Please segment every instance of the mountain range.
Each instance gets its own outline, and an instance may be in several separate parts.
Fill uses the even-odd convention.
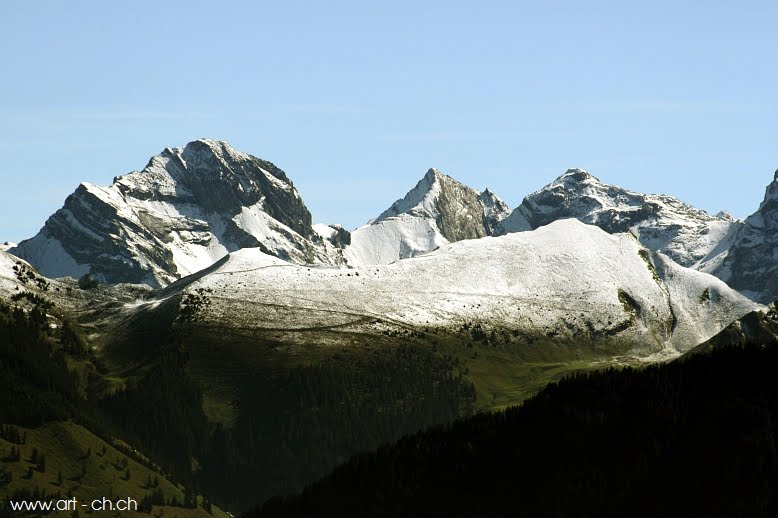
[[[740,222],[723,211],[713,216],[668,195],[646,195],[604,183],[582,169],[570,169],[546,186],[527,196],[513,211],[489,189],[479,192],[432,168],[411,191],[365,225],[351,232],[338,225],[313,225],[311,215],[292,182],[283,171],[271,163],[236,150],[224,142],[200,139],[179,148],[168,148],[150,160],[143,170],[116,177],[110,187],[81,184],[36,236],[8,249],[49,277],[71,276],[77,278],[89,272],[103,283],[145,283],[157,288],[205,268],[229,253],[251,247],[294,264],[357,266],[388,263],[422,255],[451,242],[530,231],[561,219],[574,218],[613,234],[631,232],[646,249],[662,253],[682,266],[713,274],[756,302],[767,303],[778,295],[777,262],[773,257],[778,190],[775,180],[768,186],[764,201],[753,215]]]
[[[225,510],[242,510],[280,492],[297,491],[353,455],[426,427],[520,403],[548,384],[573,373],[659,362],[773,333],[773,314],[762,305],[777,295],[774,227],[778,224],[778,174],[756,213],[742,222],[724,213],[711,215],[666,195],[645,195],[604,183],[582,169],[571,169],[511,210],[494,192],[471,188],[433,168],[407,194],[367,223],[351,232],[338,225],[316,224],[288,175],[276,166],[218,141],[201,139],[153,156],[144,169],[117,177],[110,187],[81,184],[34,238],[0,248],[0,299],[7,302],[0,325],[26,329],[34,318],[41,343],[40,363],[47,373],[72,370],[66,405],[50,411],[118,438],[159,462],[166,474],[208,491]],[[27,380],[27,366],[12,375],[49,394],[50,378]]]

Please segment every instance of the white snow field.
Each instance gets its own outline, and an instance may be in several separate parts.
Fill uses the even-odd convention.
[[[537,230],[447,244],[428,254],[390,264],[355,267],[312,267],[292,264],[250,248],[234,252],[218,267],[182,283],[188,293],[201,288],[210,289],[212,303],[202,317],[205,322],[222,323],[246,330],[294,331],[329,326],[377,326],[379,321],[431,328],[457,328],[464,323],[480,323],[488,328],[515,330],[564,339],[588,336],[606,343],[615,342],[629,346],[637,356],[672,357],[710,338],[734,320],[759,307],[713,276],[682,267],[667,258],[642,247],[632,234],[611,234],[573,219],[556,221]]]

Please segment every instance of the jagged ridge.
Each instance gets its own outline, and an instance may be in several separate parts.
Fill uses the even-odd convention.
[[[762,303],[768,303],[778,299],[778,233],[778,171],[776,171],[772,182],[767,186],[764,199],[756,212],[745,220],[735,225],[727,239],[718,250],[701,265],[700,269],[712,273],[726,282],[733,288]]]
[[[683,266],[693,267],[705,259],[736,222],[726,212],[713,216],[704,211],[690,206],[671,196],[663,195],[649,195],[633,192],[616,186],[603,183],[583,169],[570,169],[553,182],[526,197],[504,222],[504,227],[507,232],[523,231],[537,228],[559,219],[575,218],[585,223],[596,225],[609,233],[633,231],[644,246],[667,255]]]

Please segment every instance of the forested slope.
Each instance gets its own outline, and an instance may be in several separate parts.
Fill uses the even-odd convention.
[[[249,517],[333,516],[555,516],[673,516],[696,517],[774,516],[778,510],[778,457],[776,453],[778,418],[778,347],[750,344],[739,347],[722,348],[667,364],[637,369],[627,368],[580,374],[550,385],[522,406],[478,416],[413,435],[371,453],[357,456],[307,489],[299,496],[272,499]]]

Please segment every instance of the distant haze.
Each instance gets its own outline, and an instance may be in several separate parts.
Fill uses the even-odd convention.
[[[512,207],[571,167],[583,167],[603,181],[641,192],[671,194],[712,213],[724,209],[741,218],[755,211],[778,164],[778,48],[775,30],[778,2],[748,0],[740,2],[644,2],[639,5],[609,1],[491,2],[243,2],[6,2],[0,29],[0,242],[31,238],[81,181],[109,185],[114,177],[144,167],[150,156],[200,137],[226,140],[238,149],[276,163],[296,185],[317,222],[340,223],[351,229],[378,215],[410,189],[432,166],[477,189],[488,187]]]

